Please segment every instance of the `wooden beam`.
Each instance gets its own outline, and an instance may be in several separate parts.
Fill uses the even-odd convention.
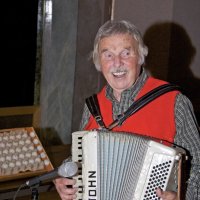
[[[22,106],[20,107],[10,107],[0,108],[0,116],[10,116],[23,115],[34,114],[39,108],[39,106]]]

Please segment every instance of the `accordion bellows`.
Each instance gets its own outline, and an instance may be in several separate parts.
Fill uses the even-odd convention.
[[[181,156],[179,151],[171,147],[169,147],[154,141],[149,138],[127,133],[99,131],[80,131],[72,133],[72,160],[78,162],[82,162],[82,169],[80,169],[80,174],[76,177],[77,181],[77,186],[79,189],[77,199],[90,200],[96,199],[101,200],[147,200],[152,199],[156,200],[159,199],[156,195],[155,190],[159,187],[164,190],[168,189],[172,190],[176,190],[177,184],[177,170],[178,162]]]

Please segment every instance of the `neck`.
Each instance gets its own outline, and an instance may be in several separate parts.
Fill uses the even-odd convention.
[[[116,100],[120,102],[122,91],[118,91],[114,90],[113,93],[113,94],[116,99]]]

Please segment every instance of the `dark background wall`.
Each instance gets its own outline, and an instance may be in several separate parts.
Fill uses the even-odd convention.
[[[1,93],[0,102],[0,107],[7,107],[18,106],[33,105],[34,99],[34,86],[35,74],[36,52],[37,21],[37,16],[38,4],[37,0],[31,1],[22,0],[20,1],[1,1],[1,34],[2,32],[1,41],[1,57],[0,80],[0,89]]]

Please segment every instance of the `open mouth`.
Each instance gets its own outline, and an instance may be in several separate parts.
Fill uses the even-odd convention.
[[[119,78],[120,78],[126,75],[127,72],[125,71],[117,71],[119,72],[114,72],[112,73],[114,77]]]

